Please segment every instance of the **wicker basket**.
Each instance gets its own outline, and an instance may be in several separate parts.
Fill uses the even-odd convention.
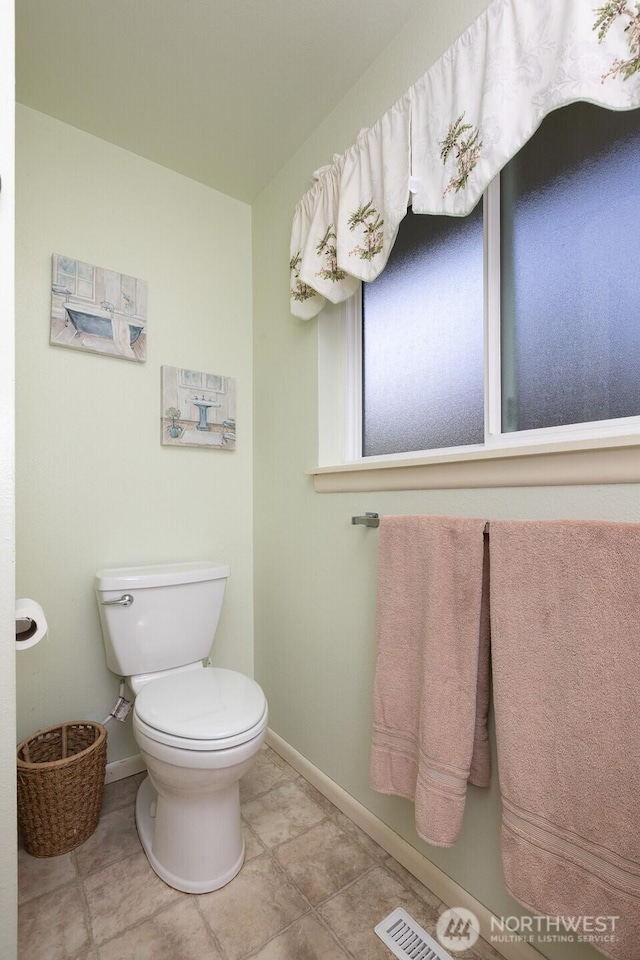
[[[66,853],[84,842],[96,828],[101,811],[105,774],[107,736],[105,726],[88,720],[65,723],[41,730],[17,745],[18,820],[26,851],[36,857],[49,857]]]

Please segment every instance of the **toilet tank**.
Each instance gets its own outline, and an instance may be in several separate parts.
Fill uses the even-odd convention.
[[[107,667],[116,674],[126,677],[169,669],[201,660],[209,655],[220,616],[229,567],[223,564],[203,561],[105,569],[96,573],[95,586],[106,653]],[[127,596],[133,599],[130,603],[108,603]]]

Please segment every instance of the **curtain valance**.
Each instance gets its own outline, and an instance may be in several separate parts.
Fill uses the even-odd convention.
[[[317,173],[317,180],[296,206],[291,237],[290,257],[292,314],[305,320],[318,314],[326,300],[337,303],[349,298],[362,280],[374,280],[384,268],[409,202],[415,213],[466,216],[474,208],[490,181],[529,139],[549,112],[580,99],[618,111],[640,107],[640,4],[635,0],[609,0],[598,6],[591,0],[495,0],[459,39],[374,126],[361,132],[353,146]]]

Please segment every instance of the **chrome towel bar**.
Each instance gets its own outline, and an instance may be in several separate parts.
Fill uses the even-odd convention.
[[[373,528],[379,527],[380,523],[380,515],[376,512],[367,512],[363,515],[355,516],[351,518],[352,525],[362,525]],[[487,521],[484,528],[484,533],[488,535],[490,528],[490,523]]]
[[[374,512],[368,512],[360,516],[352,516],[352,524],[355,525],[359,524],[375,528],[379,527],[380,521],[379,513]]]

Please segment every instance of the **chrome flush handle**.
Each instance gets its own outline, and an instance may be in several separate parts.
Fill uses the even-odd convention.
[[[124,594],[121,598],[105,601],[101,601],[102,605],[115,605],[130,606],[134,601],[133,595],[128,594]]]

